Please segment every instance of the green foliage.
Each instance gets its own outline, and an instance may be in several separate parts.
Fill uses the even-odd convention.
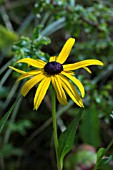
[[[80,110],[80,111],[74,119],[69,125],[66,130],[62,133],[59,139],[59,151],[58,155],[59,153],[59,158],[61,166],[62,168],[63,164],[63,160],[66,154],[71,150],[74,140],[77,129],[78,124],[80,120],[83,110]]]
[[[84,118],[83,116],[82,122],[80,127],[80,131],[82,139],[84,142],[85,143],[91,144],[92,145],[96,147],[99,147],[100,145],[100,127],[98,113],[96,108],[95,105],[91,105],[91,107],[87,109],[85,109],[84,114]]]
[[[12,112],[16,106],[17,103],[20,98],[21,97],[17,98],[17,99],[10,109],[9,110],[2,118],[0,121],[0,133],[1,133],[3,129],[5,124],[7,121],[7,120]]]
[[[16,155],[17,156],[21,156],[23,153],[22,149],[15,147],[14,148],[11,144],[7,144],[3,146],[0,151],[0,158],[8,158],[8,157]]]
[[[99,167],[102,167],[104,165],[109,163],[109,162],[112,158],[112,156],[106,157],[102,157],[105,156],[108,151],[113,144],[113,139],[109,144],[106,149],[104,148],[100,148],[97,153],[97,159],[96,164],[94,168],[94,170],[97,170],[101,168]]]
[[[43,52],[42,50],[41,52],[41,49],[43,45],[47,45],[51,42],[49,38],[41,35],[40,32],[43,26],[42,25],[38,25],[40,26],[37,26],[34,30],[31,38],[26,37],[22,36],[19,41],[14,44],[12,48],[12,50],[15,54],[15,59],[13,60],[14,64],[16,59],[17,62],[18,59],[27,58],[42,59],[42,60],[46,59],[46,61],[49,59],[49,55],[48,54]],[[30,67],[20,64],[18,66],[19,69],[24,70],[24,69],[26,70],[30,70]],[[18,73],[13,73],[16,78],[18,75]]]
[[[0,6],[4,1],[5,0],[0,0]]]
[[[19,121],[15,123],[12,124],[12,122],[9,122],[8,127],[12,132],[12,133],[16,132],[21,134],[21,135],[25,136],[27,132],[27,129],[32,127],[32,123],[28,120],[23,120]]]
[[[12,32],[6,29],[4,26],[0,25],[0,49],[3,53],[8,54],[9,49],[11,53],[11,50],[10,49],[13,43],[18,40],[18,35],[14,32]],[[5,50],[7,47],[7,51]]]
[[[44,52],[41,51],[41,47],[44,45],[48,45],[51,42],[49,38],[41,35],[40,32],[42,28],[42,25],[38,25],[40,26],[37,26],[34,30],[32,37],[30,38],[22,36],[19,41],[14,44],[12,48],[12,49],[15,53],[15,57],[18,59],[21,59],[26,57],[27,59],[27,57],[30,58],[39,59],[37,58],[41,59],[43,58],[43,59],[47,57],[49,57],[49,55],[44,53]]]

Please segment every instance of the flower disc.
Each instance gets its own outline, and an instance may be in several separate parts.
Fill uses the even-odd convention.
[[[51,62],[49,62],[45,65],[44,70],[47,74],[52,75],[54,75],[60,73],[62,70],[63,72],[63,67],[60,63],[53,61]]]

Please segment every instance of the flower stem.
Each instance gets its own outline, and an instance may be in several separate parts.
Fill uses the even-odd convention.
[[[56,96],[54,88],[52,86],[52,116],[53,128],[54,142],[55,149],[57,162],[57,166],[58,170],[62,170],[61,169],[58,156],[58,148],[59,146],[57,132],[57,127],[56,112]]]

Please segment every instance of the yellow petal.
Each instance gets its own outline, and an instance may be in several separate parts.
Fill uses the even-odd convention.
[[[26,96],[30,89],[43,79],[45,76],[42,74],[38,74],[40,75],[37,75],[32,78],[25,83],[21,90],[21,94],[24,96]]]
[[[69,55],[70,52],[75,42],[75,39],[73,38],[69,38],[64,45],[61,51],[56,60],[58,62],[62,64],[64,63]]]
[[[40,74],[42,71],[41,70],[37,71],[39,70],[32,70],[34,71],[30,71],[26,73],[25,73],[18,77],[17,81],[19,81],[25,78],[27,78],[31,76]]]
[[[66,71],[64,72],[71,75],[75,75],[76,74],[72,71]]]
[[[33,59],[29,58],[23,58],[25,59],[21,59],[16,62],[19,63],[25,63],[34,67],[39,68],[44,68],[44,67],[46,63],[43,61],[38,59],[38,60]]]
[[[63,75],[59,75],[60,79],[61,77],[62,86],[68,94],[77,105],[81,107],[85,107],[83,105],[83,103],[81,99],[73,85],[69,82],[67,78],[66,79]]]
[[[11,66],[9,66],[9,68],[17,72],[22,74],[26,73],[26,72],[15,68]]]
[[[40,83],[36,91],[36,93],[34,99],[34,109],[36,109],[37,110],[41,103],[47,91],[47,90],[49,87],[51,81],[51,77],[45,77]]]
[[[43,72],[43,69],[39,70],[35,70],[29,71],[26,73],[30,75],[35,75],[40,73]]]
[[[30,75],[26,73],[24,74],[22,74],[21,77],[20,75],[16,81],[17,81],[17,82],[23,79],[30,77],[32,75]]]
[[[57,74],[56,76],[52,76],[52,83],[55,89],[57,96],[59,102],[63,105],[67,105],[68,104],[66,96],[61,84],[61,82]]]
[[[64,75],[74,82],[79,89],[81,93],[82,97],[84,97],[85,93],[85,92],[84,88],[81,82],[77,79],[69,74],[63,71],[62,72],[63,76]]]
[[[56,61],[57,57],[55,56],[51,56],[49,60],[49,62]]]
[[[65,71],[67,71],[74,70],[88,66],[93,65],[99,65],[103,66],[103,63],[101,61],[92,59],[88,59],[90,60],[85,60],[71,64],[63,65],[64,72]]]
[[[83,69],[84,69],[89,73],[91,74],[92,73],[90,69],[87,67],[83,67]]]

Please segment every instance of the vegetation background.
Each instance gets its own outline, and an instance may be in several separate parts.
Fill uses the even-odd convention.
[[[80,69],[75,74],[83,84],[85,86],[86,94],[84,101],[85,106],[83,115],[79,125],[72,151],[67,156],[65,160],[65,170],[92,170],[96,159],[96,152],[101,147],[106,147],[113,137],[113,4],[112,0],[62,0],[39,0],[35,1],[31,0],[0,0],[0,82],[0,117],[2,117],[10,108],[20,94],[20,90],[24,82],[15,83],[18,76],[18,74],[7,68],[9,65],[13,65],[18,59],[27,57],[44,59],[47,61],[50,56],[57,55],[65,42],[69,37],[73,37],[76,39],[76,43],[67,62],[69,63],[87,59],[99,59],[104,63],[104,67],[99,67],[95,66],[90,68],[94,74],[89,74],[84,70]],[[39,109],[36,111],[33,110],[33,99],[36,88],[33,88],[26,97],[20,99],[8,120],[0,136],[0,170],[40,170],[46,168],[46,170],[55,169],[55,159],[53,145],[51,114],[51,91],[49,90]],[[57,103],[58,115],[58,129],[59,133],[65,129],[79,110],[79,109],[69,98],[69,102],[68,106],[64,107]],[[113,161],[111,160],[107,166],[102,167],[102,170],[113,170]],[[113,148],[111,146],[108,155],[113,155]],[[21,64],[17,67],[24,70],[26,66]]]

